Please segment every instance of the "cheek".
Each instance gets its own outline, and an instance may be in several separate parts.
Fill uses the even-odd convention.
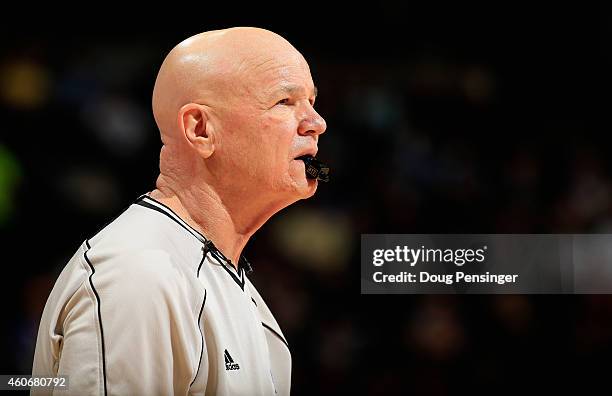
[[[265,184],[275,184],[279,182],[279,178],[286,179],[288,173],[292,179],[300,171],[296,169],[296,163],[292,159],[292,155],[296,152],[295,141],[297,126],[292,117],[287,114],[268,114],[264,116],[248,116],[244,114],[233,118],[232,122],[226,124],[227,133],[223,147],[224,155],[227,154],[231,158],[229,166],[234,169],[242,169],[241,174],[262,181],[266,179]]]
[[[259,149],[267,153],[269,161],[273,161],[277,162],[275,165],[287,168],[292,153],[295,152],[294,141],[296,127],[289,118],[270,117],[261,121],[261,132]],[[268,147],[261,147],[263,146],[270,146]]]
[[[224,124],[222,138],[219,142],[217,148],[219,156],[219,161],[224,164],[223,167],[224,171],[236,177],[248,179],[255,178],[259,174],[264,163],[261,157],[265,156],[266,143],[265,139],[261,139],[261,134],[258,130],[258,125],[254,123],[252,118],[235,116],[231,121]]]

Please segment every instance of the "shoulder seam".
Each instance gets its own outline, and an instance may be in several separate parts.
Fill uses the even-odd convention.
[[[101,340],[102,356],[102,369],[103,379],[104,395],[107,396],[107,389],[106,366],[106,358],[104,336],[102,321],[101,310],[101,302],[100,297],[94,285],[93,278],[94,273],[95,275],[95,269],[88,257],[87,254],[91,248],[89,240],[85,240],[87,249],[83,254],[85,260],[91,270],[89,277],[89,282],[96,299],[97,303],[97,313],[100,329]]]
[[[208,290],[204,289],[205,292],[201,308],[198,317],[198,328],[200,332],[201,338],[201,347],[200,356],[197,369],[194,377],[189,387],[191,388],[195,382],[199,373],[200,368],[204,350],[204,342],[205,342],[202,328],[201,323],[201,319],[206,301],[207,297],[207,291]]]
[[[78,285],[70,295],[66,297],[66,301],[71,300],[88,281],[90,274],[90,267],[84,259],[84,254],[87,250],[84,251],[77,256],[79,263],[85,271],[87,275],[83,277],[83,278],[78,284]],[[66,317],[62,323],[62,326],[71,316],[70,312]],[[93,301],[95,305],[95,296],[91,296]],[[80,245],[78,251],[80,251],[83,245]]]

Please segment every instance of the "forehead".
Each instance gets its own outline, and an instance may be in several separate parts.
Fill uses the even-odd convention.
[[[305,94],[310,94],[314,90],[314,86],[308,64],[299,52],[293,50],[293,53],[278,54],[278,53],[265,53],[258,54],[244,62],[241,66],[241,73],[247,86],[249,91],[258,96],[272,94],[277,91],[293,92],[306,91]]]

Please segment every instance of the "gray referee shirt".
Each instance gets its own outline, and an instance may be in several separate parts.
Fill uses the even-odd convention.
[[[207,251],[205,238],[167,207],[144,194],[116,219],[91,239],[84,242],[62,271],[45,306],[39,329],[32,375],[46,376],[65,375],[69,376],[69,389],[55,394],[104,395],[288,395],[290,390],[291,358],[287,343],[274,317],[240,266],[238,271],[216,251]],[[49,394],[53,391],[33,390],[31,394]]]

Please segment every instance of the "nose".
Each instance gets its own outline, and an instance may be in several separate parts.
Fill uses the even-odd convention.
[[[325,132],[327,127],[326,122],[314,109],[315,108],[310,107],[309,112],[304,116],[300,122],[298,129],[298,133],[301,135],[308,135],[317,136]]]

